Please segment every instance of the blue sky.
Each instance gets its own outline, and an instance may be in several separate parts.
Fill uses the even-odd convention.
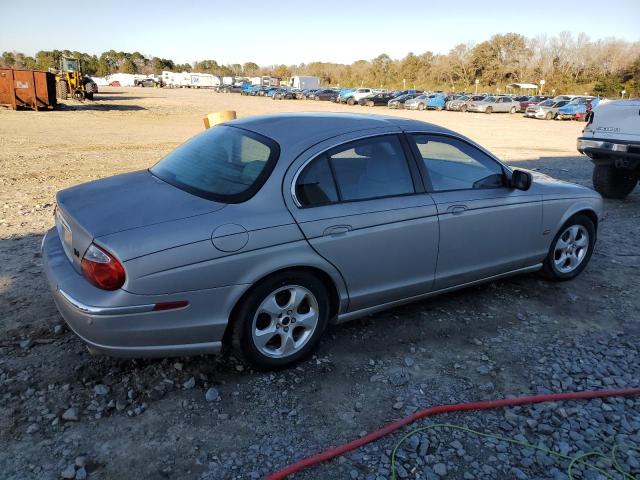
[[[26,2],[0,0],[3,22],[0,32],[0,51],[13,50],[34,54],[37,50],[68,49],[99,53],[106,50],[139,51],[143,54],[171,58],[182,63],[211,58],[221,63],[241,63],[253,61],[261,65],[280,63],[293,64],[317,60],[348,63],[360,59],[370,59],[383,52],[399,59],[409,52],[420,53],[428,50],[444,54],[457,43],[482,41],[496,33],[517,32],[526,36],[553,35],[565,30],[575,33],[586,32],[592,39],[613,37],[640,42],[640,0],[582,1],[544,0],[525,2],[496,0],[482,1],[454,0],[443,2],[370,0],[365,2],[328,0],[268,1],[243,0],[221,1],[180,0],[164,1],[132,0],[108,2],[82,2],[76,7],[58,8],[56,2],[41,0]],[[91,5],[85,14],[83,5]]]

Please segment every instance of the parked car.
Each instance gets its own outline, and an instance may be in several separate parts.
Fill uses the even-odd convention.
[[[404,108],[405,102],[414,98],[421,94],[417,93],[407,93],[390,99],[387,106],[392,109],[400,109]]]
[[[295,99],[296,95],[294,91],[293,91],[289,89],[281,88],[279,89],[278,89],[273,93],[272,98],[274,100],[291,99]]]
[[[426,108],[428,109],[443,110],[446,103],[447,95],[444,93],[433,93],[428,95],[426,99]]]
[[[135,79],[134,82],[134,86],[141,87],[153,87],[159,85],[159,82],[157,82],[152,78],[146,78],[142,79]]]
[[[622,199],[629,195],[634,189],[640,179],[640,100],[634,100],[618,100],[601,103],[592,110],[582,134],[577,140],[577,147],[578,151],[590,157],[594,163],[593,178],[593,187],[606,198]]]
[[[577,96],[573,95],[560,95],[553,97],[554,102],[555,101],[560,101],[565,100],[570,101],[572,100]]]
[[[559,109],[567,104],[568,104],[568,100],[556,101],[552,99],[547,99],[535,105],[529,106],[525,111],[525,115],[526,117],[542,119],[549,120],[553,120],[556,116]]]
[[[370,95],[374,92],[369,88],[359,88],[354,90],[350,96],[345,97],[345,102],[349,105],[353,105],[358,104],[359,100]]]
[[[360,99],[358,103],[362,106],[367,106],[371,107],[376,106],[386,106],[394,97],[393,93],[378,93]]]
[[[446,97],[445,102],[445,107],[444,105],[445,110],[452,110],[451,106],[452,102],[463,102],[469,98],[467,95],[461,94],[454,94]]]
[[[565,120],[565,119],[586,121],[589,113],[593,107],[597,106],[600,100],[599,98],[591,97],[576,97],[559,109],[556,116],[556,120]]]
[[[262,87],[259,85],[254,85],[246,84],[242,87],[242,91],[241,94],[243,95],[252,96],[256,96],[261,91]]]
[[[487,96],[483,95],[462,95],[461,98],[450,101],[448,106],[448,110],[466,112],[468,109],[468,105],[473,102],[478,102],[483,100]]]
[[[547,96],[542,96],[536,95],[538,96],[532,96],[525,100],[520,100],[519,103],[519,111],[524,112],[525,112],[528,107],[539,104],[540,103],[550,98]]]
[[[467,110],[471,112],[480,112],[489,114],[496,112],[508,112],[512,114],[517,112],[519,105],[519,103],[509,96],[489,96],[480,101],[474,101],[469,103]]]
[[[404,108],[410,110],[422,110],[426,109],[426,101],[428,94],[422,94],[417,96],[409,100],[405,101]]]
[[[593,251],[602,205],[601,197],[590,189],[510,167],[467,138],[440,126],[402,118],[323,113],[266,115],[235,120],[210,128],[178,147],[150,169],[104,178],[57,192],[56,224],[42,240],[42,263],[55,304],[72,330],[95,352],[119,356],[167,356],[218,352],[225,341],[257,368],[284,368],[312,354],[329,323],[355,319],[390,307],[515,274],[537,271],[554,280],[572,280],[587,266]]]
[[[319,101],[335,101],[339,94],[338,90],[332,89],[322,89],[315,92],[309,96],[309,99]]]
[[[355,90],[356,89],[344,88],[340,89],[338,97],[336,99],[336,103],[346,103],[348,99],[352,96]]]

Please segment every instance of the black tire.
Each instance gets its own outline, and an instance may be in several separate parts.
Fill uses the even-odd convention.
[[[354,99],[353,98],[349,98],[346,103],[351,106],[352,106],[356,103]]]
[[[276,370],[289,367],[307,358],[316,348],[328,323],[330,307],[329,298],[326,287],[322,281],[314,275],[301,271],[293,271],[277,274],[263,282],[255,285],[239,306],[232,320],[232,332],[231,339],[234,350],[242,360],[258,370]],[[301,286],[309,290],[315,297],[318,305],[319,317],[315,329],[306,343],[297,351],[283,358],[276,358],[270,357],[261,352],[255,344],[251,333],[254,317],[262,301],[278,289],[288,285]]]
[[[546,113],[545,118],[547,120],[551,120],[555,117],[554,116],[553,112],[550,111]]]
[[[513,108],[512,106],[509,112],[511,114],[515,114],[517,110],[515,106]]]
[[[68,98],[68,86],[66,82],[64,81],[59,81],[56,86],[57,94],[58,98],[65,100]]]
[[[493,111],[492,107],[490,106],[486,108],[485,113],[487,114],[491,114]]]
[[[90,92],[92,93],[86,92],[85,94],[85,98],[89,100],[93,100],[94,98],[94,93]]]
[[[419,103],[418,106],[418,110],[422,111],[426,108],[425,107],[423,103]]]
[[[627,169],[617,168],[612,165],[595,165],[593,172],[592,179],[594,189],[604,197],[614,199],[623,199],[633,191],[638,181],[638,176],[632,171]]]
[[[585,269],[589,262],[592,255],[596,239],[596,227],[591,219],[587,216],[583,214],[577,214],[569,219],[559,230],[552,241],[548,254],[543,263],[543,267],[540,273],[544,278],[554,281],[565,281],[573,279],[577,276]],[[567,229],[574,225],[579,225],[585,228],[589,235],[587,250],[579,265],[573,270],[567,273],[559,271],[555,263],[556,245],[561,236],[565,233]]]
[[[460,108],[461,113],[462,112],[466,112],[467,110],[467,105],[463,104]]]

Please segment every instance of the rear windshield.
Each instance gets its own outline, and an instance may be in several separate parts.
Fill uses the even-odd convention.
[[[198,196],[226,203],[238,203],[246,200],[256,193],[268,177],[277,159],[279,151],[277,144],[271,140],[252,132],[239,128],[227,126],[216,126],[205,131],[194,137],[170,153],[150,169],[151,173],[168,183]]]

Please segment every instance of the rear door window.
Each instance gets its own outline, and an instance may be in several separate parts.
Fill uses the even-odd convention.
[[[336,147],[322,154],[303,169],[296,181],[295,190],[297,200],[304,207],[317,206],[337,202],[364,200],[410,194],[416,192],[404,151],[396,134],[383,136],[359,140]]]

